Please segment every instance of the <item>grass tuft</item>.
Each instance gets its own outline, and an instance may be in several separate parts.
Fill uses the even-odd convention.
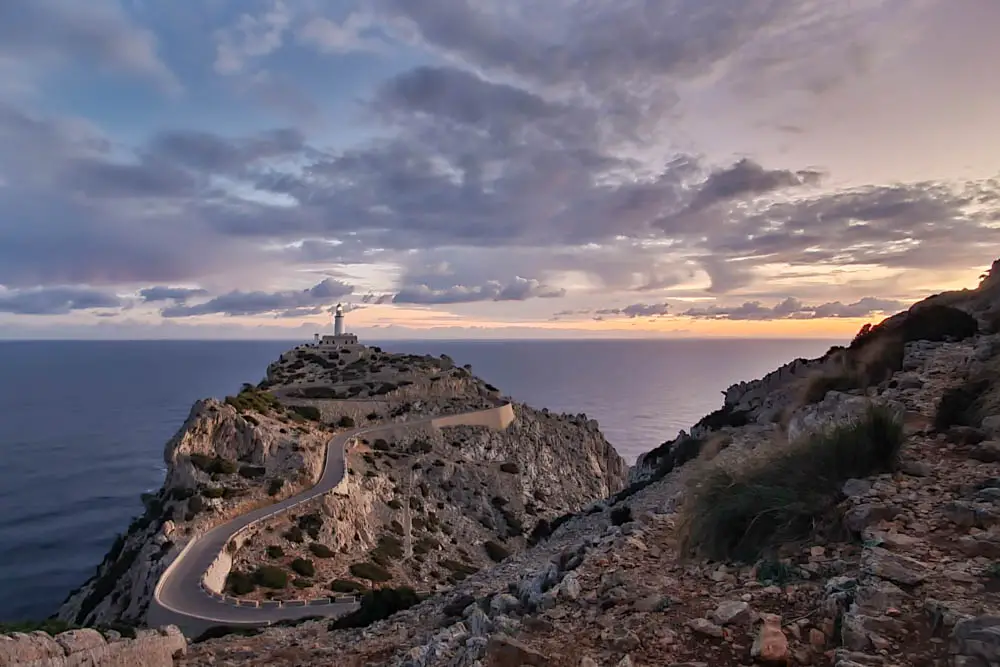
[[[845,480],[886,472],[894,468],[903,438],[902,425],[887,408],[873,405],[863,417],[784,447],[753,465],[735,471],[718,465],[705,470],[685,507],[681,533],[683,550],[714,560],[731,560],[751,563],[785,543],[803,539],[812,533],[815,523],[838,501],[841,487]]]

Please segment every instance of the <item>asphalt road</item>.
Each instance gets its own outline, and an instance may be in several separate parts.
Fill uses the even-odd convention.
[[[330,617],[342,615],[358,608],[357,603],[331,603],[315,606],[239,607],[210,596],[201,586],[203,576],[228,541],[236,532],[254,522],[283,512],[329,492],[342,480],[345,472],[344,447],[350,439],[363,435],[432,422],[436,417],[408,422],[398,422],[341,433],[329,440],[324,468],[319,482],[308,490],[277,503],[250,511],[195,538],[182,550],[158,581],[147,614],[147,624],[152,627],[175,624],[189,637],[194,637],[211,627],[220,625],[258,627],[269,625],[277,621],[319,616]],[[486,410],[475,410],[465,414],[474,414]]]

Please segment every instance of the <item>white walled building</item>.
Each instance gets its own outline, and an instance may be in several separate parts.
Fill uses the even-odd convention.
[[[322,335],[319,333],[314,334],[314,341],[316,345],[324,347],[336,347],[355,346],[359,344],[357,335],[345,332],[345,315],[343,305],[338,303],[335,310],[334,321],[334,335]]]

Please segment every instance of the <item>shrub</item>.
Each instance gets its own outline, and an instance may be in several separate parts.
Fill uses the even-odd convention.
[[[362,599],[360,608],[355,612],[330,622],[329,630],[339,629],[365,627],[375,622],[389,617],[395,613],[411,607],[420,602],[420,598],[413,589],[406,587],[399,588],[383,588],[365,593]]]
[[[511,553],[502,545],[494,541],[488,541],[484,543],[484,547],[489,557],[495,562],[500,562],[507,558]]]
[[[610,515],[611,524],[615,526],[620,526],[633,520],[631,509],[629,505],[623,505],[613,508]]]
[[[199,643],[232,635],[246,637],[251,637],[260,634],[261,630],[256,628],[249,628],[241,626],[230,626],[220,625],[218,626],[213,626],[209,628],[192,640],[192,643]]]
[[[315,556],[319,558],[332,558],[336,553],[326,545],[317,542],[309,543],[309,551]]]
[[[267,492],[269,496],[275,496],[280,492],[284,485],[284,479],[278,478],[274,478],[269,483]]]
[[[846,392],[867,386],[865,380],[857,373],[845,371],[826,373],[818,373],[811,376],[806,382],[802,400],[804,404],[813,404],[821,402],[830,391]]]
[[[307,577],[315,576],[315,567],[312,560],[301,558],[295,558],[290,564],[291,569],[298,574]]]
[[[275,396],[265,391],[260,391],[250,385],[245,385],[237,396],[226,396],[225,403],[234,407],[238,412],[255,411],[262,413],[266,413],[270,410],[280,408],[280,404]]]
[[[377,451],[388,451],[390,448],[388,442],[382,438],[377,438],[373,443],[373,448]]]
[[[195,453],[188,456],[193,466],[202,471],[211,474],[235,474],[238,470],[238,464],[233,461],[219,457],[210,457],[204,454]]]
[[[340,593],[352,593],[365,591],[366,589],[365,585],[352,580],[336,579],[331,582],[329,587],[332,591]]]
[[[355,428],[355,421],[351,416],[344,415],[337,421],[337,426],[341,428]]]
[[[5,634],[17,632],[28,633],[39,631],[44,632],[50,635],[55,635],[70,630],[77,629],[78,626],[62,620],[51,618],[42,620],[24,621],[6,622],[0,623],[0,634]]]
[[[500,471],[511,474],[520,474],[520,468],[517,463],[511,462],[505,462],[500,465]]]
[[[537,522],[529,536],[528,541],[529,545],[534,546],[543,540],[548,538],[552,531],[551,523],[548,520],[543,518]]]
[[[228,575],[226,583],[226,587],[232,594],[237,596],[249,594],[255,590],[256,586],[253,580],[248,574],[239,571],[233,570]]]
[[[398,559],[403,557],[403,544],[396,535],[384,534],[379,538],[377,547],[373,551],[373,555],[383,555],[391,559]]]
[[[435,539],[428,536],[423,536],[413,546],[413,552],[417,555],[423,555],[429,553],[430,551],[440,548],[440,543]]]
[[[309,579],[305,578],[296,578],[292,580],[292,584],[295,588],[302,589],[309,588],[313,586],[313,581]]]
[[[256,584],[265,588],[278,589],[282,589],[286,587],[288,583],[288,573],[276,566],[266,565],[257,567],[253,575],[253,579]]]
[[[300,543],[304,543],[304,535],[302,529],[297,526],[293,526],[283,533],[284,538],[291,542]]]
[[[202,512],[206,507],[204,500],[201,496],[193,496],[188,500],[187,505],[189,511],[196,514]]]
[[[726,427],[742,427],[748,423],[748,413],[744,411],[736,410],[730,405],[727,405],[710,413],[697,422],[696,426],[702,426],[712,430],[716,430]]]
[[[284,551],[281,546],[275,545],[271,545],[266,548],[266,553],[269,558],[275,559],[284,557]]]
[[[404,535],[404,529],[401,523],[397,520],[393,520],[390,524],[389,529],[394,533],[400,535]]]
[[[478,572],[478,568],[472,565],[451,559],[444,559],[439,562],[440,566],[452,571],[452,579],[461,580],[472,574]]]
[[[686,503],[680,531],[683,549],[714,560],[756,561],[760,555],[772,550],[782,543],[805,538],[810,534],[816,521],[837,502],[843,481],[889,471],[894,467],[902,440],[902,427],[887,408],[872,407],[864,417],[793,444],[748,467],[735,471],[719,466],[708,469]]]
[[[313,421],[321,421],[321,413],[318,407],[308,405],[296,405],[290,406],[290,410],[304,418]]]
[[[981,396],[990,388],[991,382],[985,379],[968,381],[959,386],[947,389],[942,395],[938,403],[934,419],[934,428],[940,431],[944,431],[955,425],[974,425],[978,423],[975,407]]]
[[[391,574],[384,568],[374,563],[366,562],[352,564],[349,568],[349,572],[356,577],[369,580],[375,582],[383,582],[391,580]]]
[[[386,503],[392,509],[397,510],[402,509],[403,505],[398,499],[393,498]]]
[[[239,468],[238,472],[240,476],[249,479],[254,479],[262,477],[265,475],[265,468],[262,466],[244,465]]]
[[[201,495],[207,498],[221,498],[225,493],[225,489],[221,487],[206,487],[201,490]]]
[[[297,522],[297,526],[308,534],[311,538],[315,540],[319,538],[319,531],[322,527],[324,523],[323,516],[318,512],[314,512],[300,516]]]

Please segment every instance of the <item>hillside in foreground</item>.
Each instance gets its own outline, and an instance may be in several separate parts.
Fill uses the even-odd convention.
[[[325,621],[267,630],[251,637],[230,636],[194,644],[180,664],[311,665],[516,665],[587,666],[702,665],[975,666],[1000,664],[1000,350],[1000,265],[998,261],[978,288],[933,296],[814,360],[797,360],[759,380],[730,387],[723,407],[643,458],[630,474],[630,486],[585,511],[552,522],[537,545],[466,578],[452,590],[361,629],[334,629]]]

